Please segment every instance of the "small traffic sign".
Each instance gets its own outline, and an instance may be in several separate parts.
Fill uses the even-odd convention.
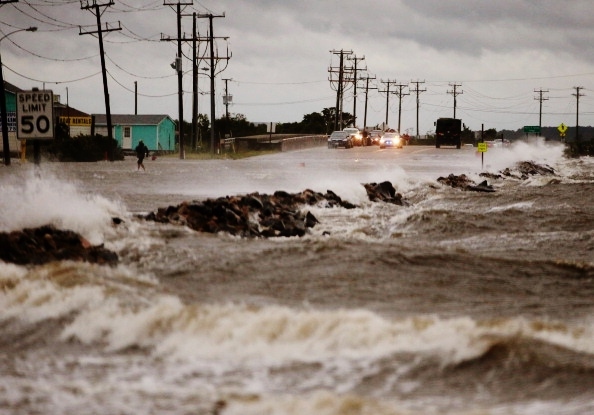
[[[568,128],[564,123],[561,123],[557,128],[559,132],[564,136]]]
[[[54,138],[53,114],[53,92],[50,90],[34,90],[28,91],[17,92],[16,96],[17,102],[17,139],[43,139],[45,140]]]
[[[479,142],[477,145],[477,150],[479,153],[483,153],[487,152],[488,147],[486,142]]]
[[[540,134],[541,130],[540,126],[524,126],[523,129],[525,133],[531,133]]]

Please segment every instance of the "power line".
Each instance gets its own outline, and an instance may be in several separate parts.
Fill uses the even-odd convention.
[[[181,44],[182,40],[181,23],[181,10],[182,6],[193,5],[192,1],[183,3],[179,1],[176,3],[170,3],[164,2],[163,5],[176,6],[177,28],[177,39],[170,39],[172,38],[165,39],[161,38],[161,40],[177,40],[177,53],[175,62],[172,66],[176,70],[178,77],[178,106],[179,116],[178,125],[179,155],[180,159],[185,159],[184,146],[183,123],[183,82],[182,59],[182,48]]]
[[[416,88],[410,92],[416,92],[416,110],[417,108],[416,117],[416,121],[417,139],[419,136],[419,112],[420,102],[419,97],[420,93],[424,92],[427,90],[425,89],[419,89],[419,84],[424,83],[426,82],[424,81],[420,81],[416,80],[418,81],[411,81],[412,84],[416,84]]]
[[[82,77],[74,79],[61,81],[46,80],[42,80],[30,77],[23,75],[20,71],[18,72],[5,65],[2,66],[7,69],[14,74],[24,79],[36,82],[42,83],[61,84],[78,82],[84,80],[89,79],[101,73],[101,71]]]
[[[356,119],[357,119],[356,115],[357,93],[357,83],[358,71],[366,71],[368,68],[358,68],[358,62],[364,60],[365,60],[365,56],[361,57],[354,56],[352,57],[348,56],[346,60],[350,60],[354,61],[353,74],[352,82],[354,87],[353,96],[353,126],[356,126]]]
[[[452,83],[448,84],[453,88],[452,91],[447,91],[447,93],[453,95],[454,100],[453,105],[453,118],[456,118],[457,95],[463,94],[463,91],[457,91],[457,87],[461,87],[461,84]]]
[[[576,93],[571,95],[576,96],[576,138],[575,136],[576,143],[579,147],[579,98],[585,95],[580,93],[580,90],[585,88],[580,86],[581,87],[574,87],[575,91],[576,89]]]
[[[542,126],[542,107],[543,101],[550,99],[543,96],[544,93],[548,93],[550,91],[541,89],[539,90],[534,90],[534,92],[539,94],[537,98],[536,96],[534,99],[539,101],[539,128],[543,127]]]
[[[333,50],[329,51],[334,55],[339,55],[339,67],[337,68],[331,66],[328,71],[330,74],[330,82],[333,83],[332,76],[333,73],[338,73],[338,84],[336,90],[337,91],[336,98],[335,115],[334,130],[342,130],[342,106],[344,90],[344,82],[345,72],[344,61],[345,57],[352,55],[354,51],[346,51],[342,49],[339,51]]]

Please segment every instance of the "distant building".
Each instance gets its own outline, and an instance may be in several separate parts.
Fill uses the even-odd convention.
[[[17,129],[16,102],[16,93],[23,90],[5,81],[4,84],[7,112],[9,147],[12,152],[20,151],[20,144],[17,139],[16,133]],[[0,139],[0,149],[3,149],[3,140]],[[0,120],[0,132],[1,130],[1,118]]]
[[[54,105],[54,116],[58,122],[66,124],[69,129],[69,137],[75,137],[83,135],[91,135],[92,121],[91,115],[59,102],[60,96],[54,95],[55,100]]]
[[[167,115],[130,115],[112,114],[111,119],[113,131],[113,138],[117,141],[119,146],[124,150],[130,150],[135,148],[142,139],[146,145],[152,151],[171,151],[175,150],[176,142],[176,126],[174,120]],[[106,114],[94,114],[94,134],[99,134],[104,136],[108,136]]]

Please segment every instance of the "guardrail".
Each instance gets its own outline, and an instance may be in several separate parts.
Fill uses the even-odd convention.
[[[245,151],[254,150],[259,151],[264,150],[287,151],[291,151],[308,148],[327,145],[327,135],[319,135],[293,136],[289,137],[281,135],[274,135],[263,137],[240,137],[225,139],[221,144],[226,151]]]
[[[308,148],[312,147],[323,146],[327,145],[328,137],[325,135],[310,135],[312,136],[295,137],[291,138],[283,139],[281,143],[281,151],[291,151]]]

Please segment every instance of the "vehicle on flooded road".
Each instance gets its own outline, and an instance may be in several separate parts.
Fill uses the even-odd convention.
[[[344,147],[346,149],[353,148],[353,143],[351,135],[345,131],[333,131],[328,140],[328,149],[332,149],[340,147]]]
[[[368,138],[370,142],[371,145],[379,145],[381,138],[383,134],[382,130],[373,130],[368,133]]]
[[[439,118],[435,123],[436,130],[435,137],[435,147],[439,148],[443,145],[454,145],[457,149],[461,149],[461,137],[462,123],[460,119],[452,118]]]
[[[360,146],[364,145],[363,140],[363,136],[359,129],[355,127],[349,127],[342,130],[347,133],[348,133],[351,139],[353,146]]]
[[[394,132],[386,132],[381,138],[379,142],[380,149],[391,147],[396,148],[403,148],[404,142],[403,138],[398,133]]]

